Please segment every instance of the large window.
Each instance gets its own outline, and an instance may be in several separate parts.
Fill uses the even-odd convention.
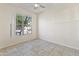
[[[20,35],[31,34],[32,32],[32,17],[30,16],[28,16],[16,15],[16,35]]]

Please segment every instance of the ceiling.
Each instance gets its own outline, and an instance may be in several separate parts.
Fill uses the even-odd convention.
[[[35,13],[39,13],[51,8],[53,8],[53,10],[57,10],[66,8],[67,7],[71,7],[75,4],[71,3],[39,3],[44,6],[46,7],[44,8],[42,8],[34,9],[34,4],[36,3],[8,3],[8,5],[17,6],[18,6],[27,10],[31,11]]]
[[[7,5],[18,6],[27,10],[31,11],[35,13],[39,13],[42,12],[50,7],[51,7],[52,4],[42,3],[40,4],[46,7],[44,8],[39,7],[38,9],[34,9],[34,4],[36,3],[15,3],[13,4],[9,4]]]

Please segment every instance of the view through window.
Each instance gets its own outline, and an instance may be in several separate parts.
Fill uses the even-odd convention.
[[[32,32],[32,17],[30,16],[28,16],[16,15],[16,35],[20,35],[31,34]]]

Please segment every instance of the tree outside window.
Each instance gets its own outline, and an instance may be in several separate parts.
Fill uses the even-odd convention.
[[[20,35],[31,34],[32,32],[32,17],[30,16],[26,16],[16,15],[16,35]]]

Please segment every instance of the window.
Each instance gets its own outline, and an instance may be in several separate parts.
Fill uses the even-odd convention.
[[[32,17],[30,16],[26,16],[16,15],[16,35],[17,35],[21,36],[19,35],[31,34],[32,32]]]

